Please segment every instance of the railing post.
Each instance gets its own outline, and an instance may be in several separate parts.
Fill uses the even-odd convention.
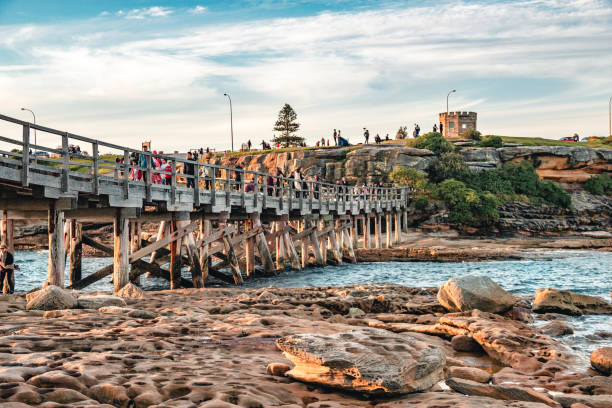
[[[257,208],[258,201],[259,185],[259,174],[255,173],[254,173],[253,177],[254,193],[254,200],[253,198],[254,207]],[[264,194],[264,201],[265,199],[265,192]]]
[[[232,206],[231,205],[231,173],[229,169],[226,169],[226,184],[225,188],[226,192],[226,207]]]
[[[22,186],[28,186],[29,184],[28,175],[29,177],[29,166],[30,158],[29,160],[30,141],[29,143],[30,135],[30,128],[29,124],[25,124],[27,125],[23,125],[23,134],[22,157],[22,169],[21,178]]]
[[[131,164],[130,160],[129,151],[128,150],[124,150],[124,172],[123,187],[123,191],[124,199],[128,200],[129,196],[129,179],[131,168]]]
[[[145,177],[145,187],[146,201],[151,203],[152,199],[151,193],[152,177],[152,153],[150,152],[145,152],[146,166],[145,165],[146,170]]]
[[[176,201],[176,191],[177,181],[176,164],[176,160],[173,160],[171,166],[171,202],[173,205]]]
[[[70,157],[68,149],[68,132],[65,132],[62,136],[62,192],[69,192],[69,165]]]
[[[211,171],[210,183],[211,193],[211,205],[214,206],[216,205],[216,170],[214,167],[210,167]]]
[[[93,194],[97,195],[99,192],[99,149],[98,142],[93,142],[92,145],[93,167],[92,182],[92,186]]]
[[[198,161],[197,160],[194,166],[194,204],[196,207],[200,206],[200,165]]]
[[[245,179],[246,173],[244,170],[240,170],[239,172],[238,170],[238,174],[241,174],[240,188],[241,196],[241,204],[244,209],[245,205]]]

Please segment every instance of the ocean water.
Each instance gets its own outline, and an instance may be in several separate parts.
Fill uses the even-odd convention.
[[[244,287],[257,288],[270,286],[285,287],[323,286],[331,285],[337,286],[376,282],[391,282],[414,287],[438,287],[449,278],[471,274],[487,275],[510,293],[519,296],[535,296],[536,289],[550,287],[569,290],[584,294],[598,296],[609,301],[612,288],[612,253],[593,251],[555,251],[551,252],[541,252],[532,260],[442,263],[432,262],[391,262],[348,264],[336,267],[331,266],[309,268],[302,271],[284,271],[273,277],[262,277],[246,281]],[[574,334],[562,337],[564,341],[578,351],[583,359],[587,359],[590,352],[599,347],[612,346],[612,315],[594,315],[566,318],[574,328]],[[48,251],[16,251],[15,258],[22,271],[16,271],[16,292],[25,292],[40,286],[47,276]],[[112,258],[83,258],[83,272],[84,276],[112,263]],[[168,281],[156,278],[146,278],[142,275],[141,284],[144,290],[168,289]],[[86,288],[89,291],[111,291],[112,287],[109,276]],[[183,275],[188,279],[190,274],[184,269]],[[68,265],[65,279],[68,280]],[[535,324],[547,323],[539,320]]]

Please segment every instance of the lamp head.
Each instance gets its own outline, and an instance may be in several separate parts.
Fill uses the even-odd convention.
[[[456,92],[456,90],[454,89],[450,92]]]
[[[224,93],[224,96],[228,96],[227,93]]]
[[[22,107],[21,110],[24,111],[26,109]]]

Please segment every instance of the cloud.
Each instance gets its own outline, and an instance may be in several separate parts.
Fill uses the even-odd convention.
[[[207,7],[204,7],[200,5],[197,5],[193,8],[188,10],[189,13],[192,14],[197,15],[205,13],[207,11]]]
[[[102,136],[120,144],[137,144],[143,134],[177,150],[192,146],[225,147],[228,109],[222,93],[229,92],[233,98],[236,141],[269,139],[274,116],[286,101],[298,112],[302,134],[312,141],[328,135],[329,129],[338,128],[355,143],[364,124],[373,132],[393,135],[399,126],[419,122],[424,129],[445,107],[446,91],[457,87],[458,92],[451,98],[451,110],[477,109],[484,131],[528,136],[532,127],[542,136],[565,135],[568,127],[582,134],[596,134],[606,124],[605,109],[601,109],[601,127],[591,113],[606,89],[612,88],[610,43],[612,11],[603,0],[559,1],[552,0],[472,4],[453,0],[433,6],[402,6],[342,12],[331,12],[296,18],[259,18],[219,24],[175,25],[178,11],[163,6],[122,11],[124,18],[175,17],[153,27],[144,27],[136,34],[117,19],[101,19],[66,25],[0,27],[0,53],[7,50],[15,59],[15,63],[0,62],[0,93],[17,106],[35,101],[45,116],[87,136]],[[576,112],[589,111],[582,120]],[[0,112],[9,105],[0,101]],[[78,39],[68,45],[65,38]]]
[[[119,10],[116,14],[123,17],[124,16],[128,19],[143,19],[151,17],[164,17],[168,16],[174,12],[170,7],[153,6],[148,8],[142,8],[132,9],[127,11]]]

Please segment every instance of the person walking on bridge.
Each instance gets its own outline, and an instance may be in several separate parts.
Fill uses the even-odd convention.
[[[10,294],[14,293],[15,282],[14,275],[14,269],[20,269],[13,264],[14,260],[13,255],[8,249],[8,246],[4,243],[0,243],[0,288],[4,294],[5,292],[5,279],[7,280],[8,286],[8,293]]]

